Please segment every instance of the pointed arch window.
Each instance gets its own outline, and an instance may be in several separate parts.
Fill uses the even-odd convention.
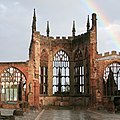
[[[43,95],[47,95],[48,93],[48,55],[46,50],[44,48],[41,53],[40,61],[39,74],[40,88],[40,94]]]
[[[75,61],[74,72],[74,84],[75,94],[84,94],[85,92],[85,87],[84,72],[83,57],[81,50],[78,49],[75,54],[74,61]]]
[[[103,79],[104,93],[105,96],[120,95],[120,64],[116,63],[113,63],[111,64],[107,67],[106,68],[104,71]]]
[[[11,67],[3,71],[3,73],[1,75],[1,82],[0,80],[1,84],[1,101],[17,101],[17,100],[21,101],[23,98],[23,93],[24,95],[24,99],[25,99],[26,83],[26,79],[23,73],[19,70],[15,68]]]
[[[70,85],[69,70],[69,58],[67,54],[62,50],[61,50],[57,52],[54,57],[53,62],[53,94],[56,95],[61,95],[59,94],[65,95],[69,94],[70,89]]]

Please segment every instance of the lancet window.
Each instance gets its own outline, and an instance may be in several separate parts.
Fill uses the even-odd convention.
[[[69,70],[69,58],[67,54],[67,53],[62,50],[61,50],[59,51],[55,54],[55,55],[53,59],[53,94],[56,95],[61,95],[59,94],[65,95],[69,94],[70,89],[70,85]]]
[[[74,86],[75,94],[84,94],[85,92],[85,87],[84,72],[83,57],[81,50],[78,49],[75,54],[74,60],[75,64],[74,69]]]
[[[40,87],[40,94],[43,95],[47,95],[48,93],[48,55],[46,50],[44,49],[43,49],[41,54],[40,61],[39,73]]]

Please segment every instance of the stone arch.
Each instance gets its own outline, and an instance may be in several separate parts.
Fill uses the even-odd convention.
[[[107,62],[104,67],[103,70],[104,73],[104,69],[110,65],[114,63],[116,63],[120,64],[120,61],[109,61],[111,62]]]
[[[81,51],[82,55],[84,55],[84,54],[83,50],[78,47],[73,50],[73,55],[74,57],[77,51]]]
[[[64,49],[58,49],[54,52],[53,53],[53,58],[54,60],[54,56],[60,51],[61,51],[65,52],[68,57],[69,61],[70,60],[70,56],[68,52],[69,51],[67,51]]]
[[[45,95],[49,94],[48,93],[48,53],[46,49],[42,49],[40,59],[39,73],[39,77],[40,89],[40,94]]]
[[[80,94],[78,95],[83,94],[81,95],[85,94],[85,70],[83,69],[85,69],[83,57],[82,51],[78,48],[78,50],[77,48],[74,54],[74,86],[75,94]]]
[[[63,50],[61,49],[54,55],[53,60],[53,94],[56,95],[60,95],[64,94],[65,95],[69,94],[70,88],[70,83],[69,70],[70,66],[69,68],[70,64],[69,63],[69,58],[68,54]]]
[[[83,60],[83,55],[82,51],[78,48],[78,50],[77,48],[74,54],[74,61],[79,61]]]
[[[1,90],[1,101],[19,101],[26,100],[26,83],[27,81],[26,77],[23,72],[21,72],[18,68],[14,67],[7,67],[9,68],[4,69],[0,76],[0,80],[1,84],[0,88]],[[24,99],[23,96],[23,90],[24,92]]]
[[[48,53],[46,49],[42,49],[40,57],[40,65],[43,66],[47,66],[48,62]]]

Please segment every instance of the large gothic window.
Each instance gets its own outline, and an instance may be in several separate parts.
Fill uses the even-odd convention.
[[[41,53],[40,62],[39,74],[40,86],[40,94],[45,95],[49,94],[48,93],[48,55],[46,50],[44,48]]]
[[[58,51],[54,57],[53,62],[53,94],[56,95],[61,95],[59,94],[65,95],[69,94],[70,89],[70,85],[69,70],[69,58],[67,54],[62,50],[59,51],[59,53]]]
[[[120,64],[117,63],[113,63],[109,65],[104,71],[103,81],[104,89],[104,94],[105,96],[120,95]]]
[[[84,76],[84,72],[83,57],[82,52],[78,49],[75,54],[74,61],[75,61],[74,72],[74,86],[75,94],[84,94],[85,90],[85,85]]]
[[[0,80],[1,84],[0,89],[1,87],[1,101],[17,101],[17,100],[21,101],[22,99],[23,94],[25,94],[26,88],[26,79],[24,75],[23,76],[22,72],[15,68],[11,67],[12,68],[9,68],[3,71],[2,75],[1,73],[1,78]]]

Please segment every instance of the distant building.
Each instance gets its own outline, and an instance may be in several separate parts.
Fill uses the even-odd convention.
[[[50,30],[49,26],[49,22],[47,22],[47,28],[46,32],[47,32],[46,36],[41,35],[40,32],[36,31],[36,19],[35,10],[34,10],[31,41],[29,49],[29,59],[25,62],[1,62],[0,65],[0,106],[5,107],[14,108],[19,107],[19,103],[28,102],[30,106],[34,106],[38,107],[44,105],[57,105],[61,106],[72,105],[93,106],[97,106],[99,104],[104,105],[108,103],[114,96],[120,96],[120,54],[117,54],[116,51],[108,52],[103,55],[102,54],[98,54],[97,49],[97,20],[95,12],[92,15],[92,26],[90,26],[89,15],[86,26],[86,33],[76,36],[75,21],[73,23],[72,36],[68,37],[69,38],[63,37],[62,38],[58,37],[54,38],[49,36]]]

